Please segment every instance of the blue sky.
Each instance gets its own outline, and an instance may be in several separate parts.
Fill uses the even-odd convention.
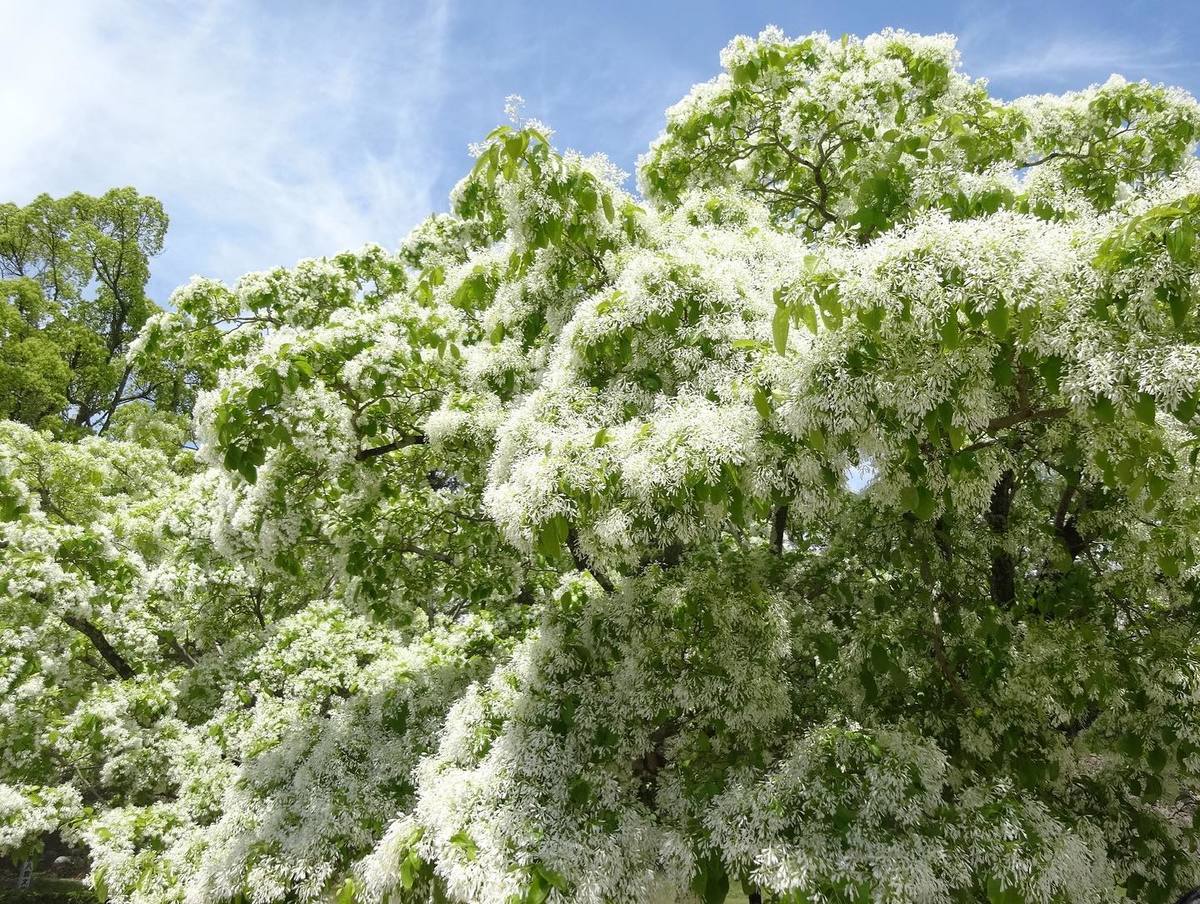
[[[606,153],[627,171],[659,130],[664,109],[718,70],[718,53],[732,36],[775,24],[794,36],[814,31],[865,34],[887,26],[958,34],[966,72],[990,78],[993,93],[1005,97],[1083,87],[1114,73],[1177,84],[1200,96],[1200,2],[919,2],[655,2],[648,0],[538,2],[445,0],[343,3],[107,0],[9,0],[0,37],[7,73],[0,87],[0,199],[24,203],[39,193],[96,192],[127,183],[162,199],[172,219],[165,253],[153,263],[152,291],[160,301],[195,272],[223,278],[375,241],[392,248],[428,212],[445,208],[447,191],[471,165],[466,147],[503,119],[504,98],[514,92],[526,98],[525,112],[553,126],[559,146]]]

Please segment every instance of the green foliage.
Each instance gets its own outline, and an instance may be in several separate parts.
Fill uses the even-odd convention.
[[[0,205],[0,416],[74,436],[87,429],[103,432],[118,407],[134,400],[152,400],[165,412],[180,409],[182,384],[173,374],[137,374],[124,358],[131,344],[157,306],[145,293],[150,258],[161,251],[168,220],[159,202],[125,187],[94,198],[78,193],[57,200],[43,194],[24,208],[11,204]]]
[[[488,134],[445,213],[428,218],[392,253],[375,246],[222,282],[194,279],[157,312],[144,296],[146,266],[166,225],[155,203],[127,191],[2,209],[0,510],[0,848],[26,853],[53,831],[88,845],[96,894],[117,904],[315,901],[532,904],[732,899],[736,888],[788,904],[1166,901],[1200,878],[1196,801],[1200,791],[1200,498],[1200,333],[1197,329],[1200,107],[1178,90],[1117,80],[1074,94],[1002,102],[959,71],[953,40],[890,31],[864,39],[788,38],[773,29],[729,44],[720,75],[677,104],[639,168],[640,199],[606,160],[557,151],[542,124],[515,121]]]

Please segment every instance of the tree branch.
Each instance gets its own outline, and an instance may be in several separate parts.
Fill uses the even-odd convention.
[[[449,565],[455,565],[457,560],[446,554],[427,549],[413,544],[405,544],[397,547],[397,550],[403,553],[410,553]]]
[[[394,451],[411,446],[427,444],[429,439],[423,434],[410,435],[380,446],[359,450],[355,456],[356,461],[361,461],[388,454]]]
[[[1015,600],[1015,563],[1012,556],[1002,545],[1002,538],[1007,531],[1016,485],[1014,472],[1010,469],[1004,471],[993,490],[990,505],[985,517],[991,531],[998,539],[992,554],[990,582],[990,593],[994,603],[1002,607],[1010,606]]]
[[[991,434],[1023,423],[1040,420],[1052,420],[1066,416],[1071,409],[1066,406],[1032,411],[1025,410],[989,420],[986,431]]]
[[[773,514],[771,538],[771,550],[776,555],[782,555],[785,538],[789,508],[787,504],[776,507]]]
[[[567,547],[577,570],[589,572],[606,593],[612,593],[615,588],[611,580],[601,571],[594,567],[582,549],[577,532],[573,526],[568,529]]]
[[[136,671],[113,647],[99,628],[87,619],[69,615],[62,615],[63,622],[83,634],[92,644],[104,659],[120,678],[128,680],[136,676]]]
[[[949,661],[945,649],[940,614],[935,606],[932,616],[932,646],[935,660],[953,695],[963,707],[969,709],[969,701],[961,684]]]

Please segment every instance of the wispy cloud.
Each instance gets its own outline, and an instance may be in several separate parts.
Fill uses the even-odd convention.
[[[427,125],[442,103],[449,13],[445,3],[357,5],[265,5],[254,7],[220,0],[155,6],[131,0],[107,0],[88,4],[43,2],[14,6],[0,36],[0,52],[9,70],[22,75],[0,83],[0,114],[7,131],[0,148],[0,199],[25,200],[39,192],[98,191],[125,183],[161,197],[175,217],[166,252],[155,268],[158,295],[196,271],[231,278],[243,272],[375,240],[393,244],[412,223],[435,206],[432,192],[443,156],[428,138]]]
[[[1045,15],[1031,15],[1029,10],[1019,11],[1010,4],[1000,3],[983,7],[972,3],[965,11],[965,23],[959,27],[960,45],[970,74],[990,78],[999,87],[1018,92],[1083,87],[1115,73],[1134,78],[1168,81],[1187,81],[1200,68],[1200,64],[1177,34],[1163,30],[1166,19],[1141,20],[1139,29],[1124,28],[1114,9],[1088,19],[1053,14],[1057,7],[1048,7]],[[1091,30],[1096,25],[1104,25],[1103,31]]]
[[[982,62],[987,74],[995,78],[1039,78],[1074,75],[1099,71],[1119,72],[1132,70],[1164,74],[1196,68],[1197,61],[1179,58],[1177,49],[1169,43],[1155,48],[1130,44],[1114,39],[1083,36],[1052,37],[1017,53]]]

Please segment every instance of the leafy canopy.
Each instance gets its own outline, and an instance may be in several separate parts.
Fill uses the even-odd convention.
[[[160,203],[127,187],[93,197],[78,193],[57,200],[43,194],[26,206],[0,205],[0,416],[74,438],[86,431],[106,432],[124,405],[153,402],[163,417],[184,409],[191,402],[184,375],[165,372],[137,372],[125,358],[130,344],[157,306],[146,294],[150,258],[161,252],[168,221]]]
[[[665,130],[639,163],[639,197],[605,159],[557,151],[544,125],[518,120],[491,133],[444,213],[422,223],[394,254],[375,247],[223,283],[197,278],[146,321],[128,359],[136,373],[189,374],[199,448],[89,438],[71,445],[10,423],[0,446],[1,846],[25,852],[55,828],[89,844],[95,888],[114,901],[574,902],[720,901],[739,883],[759,900],[791,904],[1165,901],[1199,880],[1195,800],[1200,788],[1200,577],[1196,469],[1200,446],[1199,106],[1180,90],[1116,79],[1077,93],[1000,102],[959,70],[953,39],[887,32],[860,40],[768,32],[727,46],[721,73],[668,111]]]

